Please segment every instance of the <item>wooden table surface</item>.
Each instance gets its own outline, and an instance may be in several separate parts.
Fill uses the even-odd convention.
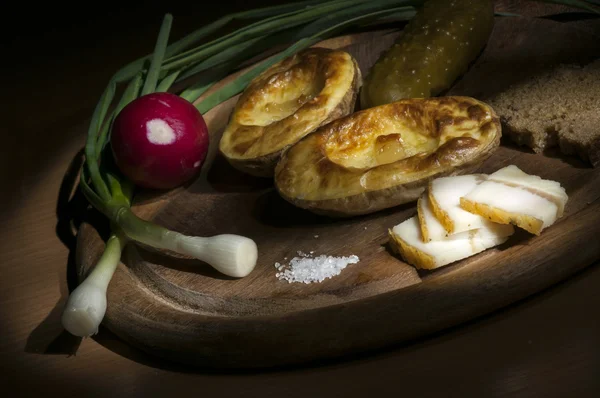
[[[431,337],[373,354],[299,367],[256,372],[221,373],[205,369],[196,369],[160,361],[125,344],[104,328],[93,339],[78,340],[62,330],[60,319],[62,308],[73,285],[74,224],[81,201],[68,202],[69,190],[61,189],[71,163],[77,166],[89,118],[102,89],[114,71],[129,61],[151,51],[163,12],[174,13],[173,38],[221,15],[270,1],[221,1],[222,9],[204,9],[200,6],[171,1],[169,8],[158,2],[121,3],[117,14],[116,3],[104,2],[93,16],[52,3],[31,13],[26,3],[8,17],[14,24],[4,24],[2,38],[4,79],[1,134],[4,139],[0,172],[3,191],[0,213],[0,321],[1,385],[13,396],[28,396],[40,393],[79,394],[86,396],[154,396],[185,392],[209,397],[216,396],[338,396],[351,397],[394,395],[449,397],[594,397],[600,395],[600,268],[597,264],[555,287],[500,312]],[[527,2],[503,1],[499,9],[538,15],[553,14],[563,8]]]

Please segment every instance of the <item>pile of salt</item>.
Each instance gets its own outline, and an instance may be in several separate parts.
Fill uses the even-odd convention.
[[[276,262],[275,266],[278,271],[275,276],[281,280],[286,280],[290,283],[295,282],[306,283],[321,282],[326,279],[331,278],[337,275],[350,264],[355,264],[359,262],[358,256],[354,255],[346,257],[337,257],[321,255],[311,259],[308,254],[298,251],[298,257],[294,257],[287,266]]]

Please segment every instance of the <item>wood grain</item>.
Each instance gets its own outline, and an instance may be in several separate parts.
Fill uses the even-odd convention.
[[[128,342],[155,355],[190,364],[219,367],[260,367],[294,363],[374,349],[429,334],[505,306],[558,282],[600,258],[600,247],[588,242],[600,233],[600,172],[572,158],[533,155],[505,143],[480,169],[487,173],[512,163],[525,171],[562,182],[570,197],[564,218],[537,238],[519,232],[507,244],[434,272],[421,274],[386,250],[387,230],[416,212],[413,204],[351,219],[335,220],[310,214],[287,203],[276,194],[270,180],[249,177],[233,169],[216,152],[216,145],[236,98],[206,114],[212,141],[211,152],[201,176],[193,184],[162,196],[146,195],[135,208],[138,215],[187,234],[207,236],[223,233],[235,233],[253,237],[259,246],[259,260],[255,271],[244,279],[225,278],[203,263],[130,246],[110,286],[105,325]],[[553,22],[524,19],[498,19],[489,45],[469,74],[456,84],[452,92],[479,96],[479,86],[499,90],[512,79],[523,78],[551,62],[599,55],[594,37]],[[290,284],[276,279],[274,264],[296,256],[297,251],[338,256],[356,254],[361,260],[336,277],[319,284]],[[342,48],[355,55],[362,70],[367,71],[382,50],[391,44],[397,33],[375,32],[328,41],[327,46]],[[81,228],[77,257],[81,278],[98,259],[104,242],[88,223]],[[511,73],[505,62],[511,61],[521,68]],[[491,63],[496,73],[485,69]]]

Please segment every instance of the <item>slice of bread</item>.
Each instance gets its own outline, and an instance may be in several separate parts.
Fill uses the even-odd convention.
[[[558,146],[561,152],[568,155],[576,155],[596,167],[600,166],[600,59],[583,66],[561,64],[531,78],[513,85],[487,101],[500,116],[505,128],[505,135],[518,144],[530,147],[537,153],[541,153],[547,148]]]

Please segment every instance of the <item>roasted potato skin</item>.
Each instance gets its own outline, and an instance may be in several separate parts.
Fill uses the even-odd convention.
[[[359,90],[362,85],[362,75],[357,62],[351,55],[342,51],[316,47],[305,50],[296,56],[296,58],[310,54],[313,62],[316,57],[338,57],[341,53],[352,62],[353,70],[352,77],[343,97],[332,109],[326,109],[325,105],[328,100],[327,95],[322,92],[307,102],[301,104],[302,116],[294,113],[277,123],[265,126],[243,126],[238,121],[240,113],[250,114],[254,106],[252,96],[260,98],[261,94],[266,92],[265,86],[270,84],[278,90],[285,90],[287,85],[275,83],[272,76],[283,74],[297,62],[294,57],[290,57],[266,71],[252,82],[240,98],[231,116],[219,146],[220,152],[234,168],[251,175],[261,177],[273,177],[275,165],[284,151],[292,145],[295,141],[287,139],[286,135],[294,136],[299,139],[320,127],[338,118],[349,114],[354,110]],[[254,154],[247,154],[244,139],[244,134],[255,135],[255,140],[248,140],[249,148],[264,136],[272,133],[279,134],[283,138],[278,141],[273,140],[258,151],[254,150]],[[324,70],[325,81],[331,80],[335,81],[335,63],[342,61],[334,58],[333,65],[317,66],[323,68],[330,67],[334,72]]]
[[[472,173],[479,169],[481,165],[491,154],[491,152],[475,160],[467,162],[459,167],[434,174],[424,179],[376,191],[368,191],[358,194],[342,198],[331,199],[316,201],[305,200],[289,197],[278,188],[278,193],[287,201],[298,207],[306,209],[316,214],[338,218],[343,218],[369,214],[389,208],[399,206],[408,203],[415,202],[428,186],[429,182],[438,177],[451,176]]]
[[[433,178],[470,173],[475,172],[500,144],[501,126],[499,119],[491,107],[470,97],[441,97],[425,99],[408,99],[357,112],[329,123],[303,139],[284,152],[275,170],[275,188],[284,199],[297,206],[318,214],[336,217],[343,217],[367,214],[403,204],[416,201]],[[399,130],[413,128],[428,139],[439,140],[440,144],[433,150],[428,150],[390,163],[366,166],[362,169],[348,167],[333,161],[327,156],[326,143],[345,133],[352,135],[353,129],[372,130],[383,121],[394,121],[403,118],[407,119]],[[349,158],[365,145],[359,141],[349,153]],[[375,134],[369,142],[377,141]]]
[[[380,56],[365,78],[365,82],[360,95],[360,102],[362,109],[397,101],[404,98],[411,98],[436,96],[448,89],[459,76],[465,73],[469,65],[483,49],[492,31],[494,18],[494,9],[492,0],[428,0],[406,26],[394,44]]]

